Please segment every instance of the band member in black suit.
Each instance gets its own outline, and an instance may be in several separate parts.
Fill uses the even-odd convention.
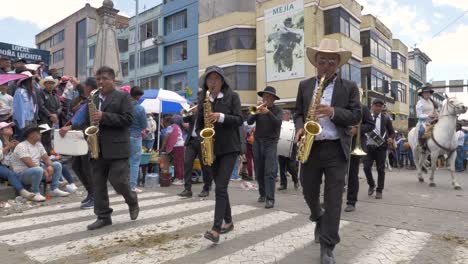
[[[359,167],[361,156],[357,155],[351,155],[349,162],[348,180],[347,201],[347,205],[344,212],[351,212],[355,210],[359,188]],[[356,134],[358,130],[358,126],[360,126],[360,133],[361,147],[364,152],[367,150],[366,145],[366,138],[365,134],[371,131],[375,128],[375,123],[370,112],[368,107],[362,104],[362,117],[361,124],[357,126],[352,126],[352,145],[351,149],[354,149],[356,146]]]
[[[130,154],[129,131],[129,127],[133,121],[131,105],[129,95],[115,89],[115,74],[114,70],[105,66],[97,70],[96,75],[96,80],[100,90],[93,95],[89,100],[93,100],[96,110],[92,113],[88,112],[84,128],[91,124],[90,116],[94,124],[98,124],[99,128],[98,141],[100,150],[98,159],[92,160],[91,164],[92,170],[94,189],[94,196],[95,200],[94,211],[97,216],[97,220],[93,223],[87,226],[88,230],[95,230],[112,224],[111,215],[113,211],[109,206],[109,201],[107,183],[109,181],[117,193],[121,194],[124,198],[129,207],[129,211],[131,220],[136,220],[139,213],[138,201],[136,192],[131,191],[129,184],[129,158]],[[70,130],[69,126],[61,130],[63,131]]]
[[[198,115],[203,115],[203,113],[198,113],[197,106],[193,111],[193,113],[186,116],[183,119],[185,123],[189,123],[189,129],[186,141],[185,142],[184,172],[184,191],[178,194],[179,196],[188,198],[192,197],[192,175],[194,159],[198,157],[201,163],[204,184],[202,192],[197,196],[202,197],[208,197],[212,182],[211,167],[207,166],[202,163],[201,148],[201,139],[199,133],[202,129],[196,126],[196,120]],[[198,102],[203,104],[203,89],[199,89],[198,94]]]
[[[258,96],[262,97],[262,104],[257,107],[257,112],[249,117],[247,122],[249,126],[255,123],[255,132],[254,136],[255,140],[253,146],[254,163],[260,197],[258,198],[258,202],[265,203],[265,208],[269,209],[274,207],[275,197],[275,183],[278,165],[277,162],[277,146],[280,135],[282,120],[282,109],[274,104],[274,101],[280,99],[276,94],[276,89],[269,86],[262,91],[258,92]]]
[[[204,236],[207,239],[215,243],[219,242],[220,234],[232,231],[234,227],[232,219],[231,210],[228,193],[228,185],[233,168],[241,150],[239,131],[239,127],[243,122],[240,99],[237,93],[235,93],[229,85],[225,76],[223,69],[217,66],[210,66],[200,78],[199,86],[203,88],[203,102],[205,101],[206,91],[210,91],[211,114],[207,117],[209,122],[213,123],[215,132],[214,138],[214,154],[215,158],[212,166],[212,173],[215,184],[215,208],[214,223],[211,230],[206,232]],[[199,103],[197,122],[196,126],[201,130],[204,126],[204,103]]]
[[[387,145],[392,143],[395,134],[391,119],[382,113],[382,110],[384,106],[384,101],[380,99],[373,99],[371,110],[375,125],[375,133],[385,141],[379,146],[376,141],[368,136],[367,139],[367,155],[363,162],[364,166],[364,170],[369,187],[367,195],[372,196],[376,190],[375,199],[382,199],[383,195],[382,194],[384,188],[385,176],[385,164],[387,152]],[[372,167],[375,160],[376,164],[376,167],[378,175],[377,186],[377,190],[372,173]]]
[[[304,126],[306,122],[310,104],[316,102],[312,100],[316,88],[319,86],[319,80],[322,76],[326,76],[322,97],[313,114],[317,117],[322,129],[322,133],[316,136],[308,159],[301,167],[301,180],[304,198],[311,211],[310,220],[316,223],[315,234],[321,245],[321,264],[335,263],[333,248],[341,240],[338,233],[341,213],[342,198],[351,141],[351,126],[356,125],[361,119],[362,114],[358,88],[354,82],[342,79],[337,74],[338,69],[350,59],[352,53],[339,48],[338,41],[330,39],[323,39],[318,48],[307,48],[307,55],[309,60],[317,69],[317,77],[306,79],[300,83],[296,102],[295,126],[297,131],[295,140],[298,141],[304,132]],[[320,187],[323,175],[325,176],[325,192],[323,208],[320,204]]]

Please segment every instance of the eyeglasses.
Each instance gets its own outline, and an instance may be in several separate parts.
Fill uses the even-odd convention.
[[[335,59],[327,59],[319,58],[317,62],[318,65],[323,66],[326,64],[328,64],[328,66],[332,66],[333,67],[337,65],[337,60]]]

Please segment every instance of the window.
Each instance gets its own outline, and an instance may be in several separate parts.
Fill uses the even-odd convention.
[[[209,54],[214,54],[230,50],[237,49],[256,49],[256,29],[240,28],[233,29],[211,35],[208,37],[209,47]]]
[[[348,61],[349,62],[342,66],[340,70],[340,74],[341,78],[354,81],[357,85],[359,87],[361,87],[361,75],[360,62],[352,58]]]
[[[188,84],[187,72],[183,72],[185,73],[182,73],[171,75],[165,77],[165,89],[177,92],[182,92]]]
[[[157,63],[158,61],[158,49],[159,48],[155,47],[148,50],[146,50],[140,53],[140,66],[142,67]]]
[[[154,20],[152,21],[151,21],[141,25],[140,28],[140,41],[143,41],[157,36],[158,32],[158,20]]]
[[[46,40],[39,44],[39,49],[47,50],[48,49],[51,47],[52,47],[52,41],[50,38]]]
[[[227,67],[224,70],[226,77],[230,82],[234,90],[256,90],[256,66],[238,65]]]
[[[182,11],[172,15],[165,18],[165,34],[167,35],[171,33],[182,29],[187,28],[187,11],[185,10],[183,11]]]
[[[390,45],[389,45],[381,39],[379,38],[372,38],[372,36],[370,41],[371,45],[371,56],[375,57],[376,58],[383,63],[388,65],[391,66],[391,49]]]
[[[62,61],[64,58],[64,51],[62,48],[61,50],[54,52],[52,56],[53,58],[53,63],[56,63]]]
[[[145,89],[152,89],[159,88],[159,76],[151,76],[149,77],[140,79],[140,88]]]
[[[129,43],[128,39],[118,39],[118,44],[119,52],[122,53],[123,53],[128,51],[128,47]]]
[[[87,58],[88,46],[87,29],[88,25],[87,23],[87,19],[85,18],[76,23],[76,42],[75,65],[75,76],[81,78],[87,75]]]
[[[129,63],[127,62],[121,62],[121,64],[122,76],[124,77],[128,76],[129,68]]]
[[[393,69],[397,69],[402,72],[406,73],[406,58],[399,53],[395,52],[392,52],[392,67]]]
[[[91,77],[94,76],[93,68],[88,68],[88,73],[87,77]]]
[[[336,8],[334,9],[326,10],[324,13],[325,35],[329,35],[327,34],[341,33],[355,41],[360,43],[360,23],[355,19],[345,10],[341,8]]]
[[[407,86],[404,84],[400,82],[392,82],[392,96],[394,99],[403,103],[407,103],[407,96],[406,98],[407,90]]]
[[[362,73],[361,77],[363,88],[381,93],[384,93],[384,85],[386,82],[391,83],[391,77],[379,71],[374,68],[363,68],[361,72]],[[388,95],[391,93],[390,92],[386,94]],[[389,89],[390,90],[390,87],[388,87]]]
[[[129,57],[129,70],[133,70],[135,67],[135,56],[134,54],[130,54]]]
[[[97,46],[93,45],[91,46],[89,46],[88,50],[89,58],[90,60],[95,58],[95,47]]]
[[[52,45],[56,45],[64,41],[64,30],[61,31],[55,34],[52,38]]]
[[[187,43],[188,42],[185,41],[178,43],[165,47],[165,52],[166,56],[165,60],[165,64],[168,65],[178,62],[183,61],[187,59]]]

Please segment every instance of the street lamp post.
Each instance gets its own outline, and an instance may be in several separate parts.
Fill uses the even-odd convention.
[[[139,0],[135,0],[136,4],[135,19],[135,33],[134,52],[134,85],[138,85],[137,73],[138,63],[138,55],[139,35],[139,23],[138,19],[139,15]]]

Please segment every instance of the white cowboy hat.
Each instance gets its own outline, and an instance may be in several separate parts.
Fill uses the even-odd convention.
[[[41,134],[45,132],[50,131],[52,129],[49,125],[45,123],[46,124],[42,124],[37,127],[40,129],[41,129],[40,132]]]
[[[340,56],[340,62],[338,63],[338,67],[340,67],[346,63],[351,57],[352,56],[352,52],[344,50],[345,49],[340,48],[339,42],[337,41],[338,40],[325,38],[321,40],[319,47],[307,47],[306,52],[308,58],[311,63],[315,66],[317,66],[316,63],[316,55],[319,53],[325,53],[336,54]]]
[[[25,66],[27,70],[37,71],[37,69],[42,65],[36,64],[26,64],[23,66]]]
[[[48,76],[44,78],[39,82],[39,84],[41,87],[45,87],[45,83],[48,82],[53,82],[55,87],[56,86],[57,86],[59,82],[51,76]]]

